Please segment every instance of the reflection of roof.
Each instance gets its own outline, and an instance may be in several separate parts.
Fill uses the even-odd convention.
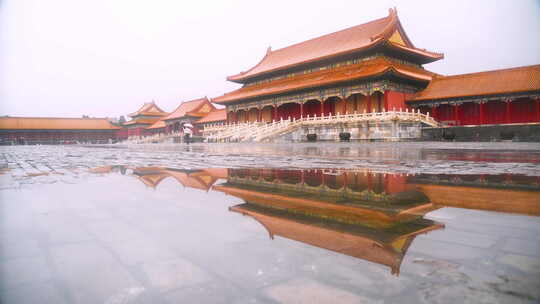
[[[385,43],[402,51],[418,57],[425,63],[434,61],[443,57],[442,54],[434,53],[415,48],[410,41],[404,31],[395,10],[390,9],[389,15],[386,17],[309,40],[280,49],[273,51],[269,50],[262,60],[256,65],[247,71],[228,77],[227,80],[241,82],[249,78],[270,72],[280,70],[307,63],[317,61],[335,56],[348,54],[367,49]]]
[[[215,122],[226,121],[227,119],[226,109],[219,109],[213,111],[209,113],[205,116],[197,121],[195,122],[198,123],[206,123]]]
[[[540,91],[540,65],[529,66],[467,74],[447,76],[434,77],[425,90],[422,91],[414,98],[410,101],[441,99],[449,98],[477,96],[501,94],[536,91]]]
[[[276,188],[267,190],[236,184],[228,184],[214,186],[213,189],[219,191],[241,198],[250,203],[281,210],[286,210],[292,213],[309,215],[313,217],[330,218],[340,222],[358,224],[373,227],[389,227],[395,225],[397,221],[402,221],[414,219],[436,208],[430,202],[413,202],[409,207],[401,205],[393,206],[389,206],[384,209],[377,208],[373,206],[356,204],[351,200],[344,204],[328,201],[323,198],[314,197],[309,193],[302,193],[301,195],[291,192],[285,193]]]
[[[226,179],[228,176],[228,171],[230,171],[226,168],[207,168],[193,174],[196,175],[203,174],[211,176],[217,179]]]
[[[167,115],[167,113],[158,107],[155,103],[156,102],[149,102],[151,103],[146,103],[137,111],[128,115],[128,116],[132,117],[141,115],[146,116],[158,116],[158,117],[162,116]]]
[[[121,128],[113,125],[105,118],[63,118],[41,117],[0,117],[0,129],[38,130],[115,130]]]
[[[225,103],[245,98],[283,93],[290,91],[349,81],[362,78],[379,76],[389,72],[399,76],[420,81],[427,82],[432,79],[432,73],[420,68],[395,62],[381,57],[375,59],[363,61],[357,64],[346,65],[338,68],[321,70],[312,73],[296,75],[268,82],[246,86],[234,91],[213,99],[215,103]]]
[[[412,223],[406,223],[397,229],[387,230],[375,230],[359,226],[324,220],[314,219],[307,216],[297,216],[247,203],[229,208],[232,211],[251,216],[263,225],[267,230],[271,238],[276,235],[358,258],[384,265],[390,266],[392,274],[399,274],[399,268],[402,260],[415,235],[442,228],[444,225],[425,219],[420,219]]]
[[[166,170],[162,167],[139,167],[134,169],[133,170],[133,174],[136,176],[147,186],[154,188],[163,180],[168,176],[162,171]]]
[[[540,191],[515,190],[507,189],[497,189],[493,188],[464,186],[456,185],[455,186],[443,185],[416,184],[414,186],[427,195],[433,204],[441,206],[447,206],[470,209],[484,210],[523,214],[540,216]]]
[[[90,169],[89,171],[92,173],[97,173],[95,174],[104,173],[111,173],[113,167],[111,166],[101,166],[103,167],[98,167]]]
[[[172,169],[166,169],[165,174],[174,178],[185,187],[193,188],[203,190],[205,191],[209,190],[215,181],[216,180],[205,181],[197,176],[192,176],[190,173]],[[206,183],[210,181],[212,183]]]
[[[164,118],[164,120],[170,120],[184,117],[189,116],[201,117],[205,115],[209,112],[215,109],[215,108],[210,102],[207,97],[181,103],[173,112]]]
[[[140,167],[133,170],[133,174],[139,177],[140,180],[148,186],[154,188],[162,181],[168,177],[172,177],[185,187],[188,187],[208,191],[217,180],[219,178],[224,174],[226,175],[226,169],[218,169],[200,170],[194,171],[186,170],[172,169],[161,167]],[[225,174],[221,171],[225,170]]]

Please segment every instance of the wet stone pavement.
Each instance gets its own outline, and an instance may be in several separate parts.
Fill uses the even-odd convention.
[[[540,298],[540,146],[532,144],[459,144],[427,143],[381,144],[370,145],[350,144],[245,145],[64,146],[0,147],[0,303],[538,303]]]

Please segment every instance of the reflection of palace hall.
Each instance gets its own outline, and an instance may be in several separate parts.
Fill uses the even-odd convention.
[[[225,184],[214,186],[214,189],[243,199],[245,203],[231,207],[232,211],[253,217],[267,230],[271,238],[276,235],[366,260],[390,267],[392,273],[397,274],[404,255],[416,236],[443,228],[442,224],[423,218],[426,213],[444,207],[453,207],[540,215],[540,181],[539,177],[519,176],[470,175],[456,176],[389,174],[358,170],[302,170],[258,169],[229,169],[229,176]]]
[[[452,207],[533,215],[540,215],[540,177],[517,175],[441,175],[421,174],[417,175],[378,173],[367,170],[343,170],[321,169],[299,170],[264,169],[178,169],[159,167],[135,167],[130,169],[131,174],[148,187],[155,189],[164,179],[171,178],[182,186],[207,191],[213,189],[242,199],[244,203],[230,207],[230,211],[250,216],[262,225],[273,240],[275,235],[380,264],[389,267],[392,273],[399,274],[401,262],[416,236],[443,228],[443,224],[424,218],[428,212],[444,207]],[[92,169],[93,173],[126,172],[126,166],[109,166]]]

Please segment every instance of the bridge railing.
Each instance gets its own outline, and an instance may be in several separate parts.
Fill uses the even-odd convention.
[[[427,114],[423,114],[418,111],[409,111],[407,108],[405,111],[399,110],[365,113],[359,113],[331,114],[319,116],[307,116],[296,119],[296,118],[281,119],[277,121],[273,121],[268,123],[260,122],[225,124],[214,126],[204,128],[203,133],[206,137],[212,140],[218,140],[228,138],[234,140],[261,140],[269,136],[281,133],[290,128],[302,125],[319,125],[341,123],[346,123],[382,121],[412,121],[421,122],[431,126],[441,126],[441,124]]]

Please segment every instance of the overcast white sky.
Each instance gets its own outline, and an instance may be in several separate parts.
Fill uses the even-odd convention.
[[[386,16],[390,7],[397,7],[400,19],[409,37],[417,47],[444,53],[445,59],[424,67],[440,74],[455,74],[535,64],[540,64],[540,0],[478,1],[344,1],[340,0],[324,1],[259,1],[239,0],[219,1],[197,0],[188,1],[172,0],[0,0],[0,115],[21,116],[55,116],[78,117],[84,114],[96,117],[116,117],[136,111],[144,102],[155,100],[165,111],[171,111],[182,101],[205,96],[216,97],[239,86],[226,81],[225,77],[250,68],[260,60],[269,46],[275,49]]]

